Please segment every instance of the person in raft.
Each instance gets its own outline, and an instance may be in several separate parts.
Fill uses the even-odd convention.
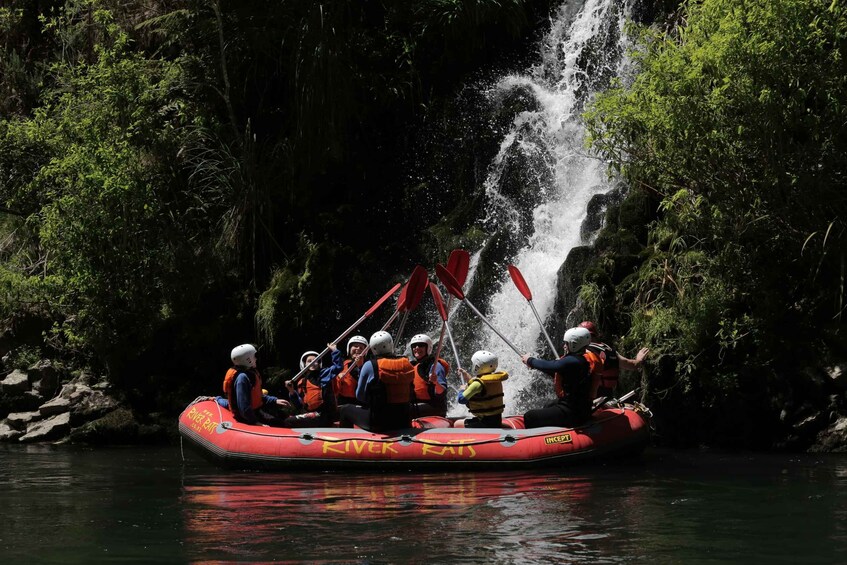
[[[370,431],[379,432],[408,428],[411,426],[410,406],[411,388],[415,371],[408,358],[396,355],[392,337],[388,332],[378,331],[371,336],[369,346],[375,357],[364,363],[360,372],[356,396],[365,406],[344,405],[341,409],[340,427],[356,426]]]
[[[446,416],[447,410],[447,374],[449,370],[449,365],[445,360],[440,358],[436,362],[433,352],[433,341],[427,334],[419,334],[412,337],[409,344],[412,355],[411,363],[415,369],[412,405],[412,413],[414,417],[431,416]]]
[[[365,360],[364,352],[368,345],[368,340],[359,334],[350,338],[347,343],[347,354],[348,358],[344,362],[342,374],[344,376],[338,378],[338,385],[337,404],[340,406],[346,404],[361,405],[360,401],[356,397],[356,389],[361,368]]]
[[[546,360],[534,358],[528,354],[522,355],[522,360],[528,367],[542,371],[554,377],[554,388],[558,399],[542,408],[530,410],[524,414],[524,423],[526,428],[532,428],[548,426],[567,427],[576,427],[587,421],[592,413],[591,378],[591,367],[585,353],[591,339],[589,330],[577,326],[566,331],[564,337],[565,355],[557,360]]]
[[[603,361],[602,370],[595,375],[592,383],[593,397],[610,397],[614,395],[618,382],[620,369],[635,371],[641,368],[646,357],[649,353],[649,349],[645,347],[639,350],[634,360],[621,355],[609,345],[603,342],[596,326],[593,321],[583,321],[578,326],[588,330],[591,336],[591,341],[586,350],[598,356]]]
[[[471,359],[473,377],[464,369],[459,370],[467,383],[459,393],[457,399],[458,403],[466,405],[474,417],[465,419],[461,425],[458,420],[453,427],[478,428],[497,428],[501,427],[504,404],[503,383],[508,377],[508,373],[502,371],[497,373],[498,359],[496,355],[488,351],[481,350],[474,353]]]
[[[286,383],[292,403],[306,412],[287,417],[284,422],[285,427],[297,428],[301,427],[332,426],[338,417],[338,412],[336,400],[337,386],[336,376],[343,370],[343,356],[334,343],[328,345],[331,355],[332,364],[328,367],[322,368],[316,360],[319,354],[314,351],[308,351],[302,354],[299,363],[301,371],[306,369],[305,375],[298,383],[296,392],[290,380]]]
[[[234,348],[231,352],[231,358],[233,365],[226,373],[223,383],[223,391],[226,397],[216,397],[218,404],[232,412],[236,421],[248,424],[259,425],[261,424],[280,427],[284,425],[282,418],[272,413],[276,410],[291,410],[290,402],[266,394],[262,387],[262,379],[256,367],[257,350],[252,344],[243,344]]]

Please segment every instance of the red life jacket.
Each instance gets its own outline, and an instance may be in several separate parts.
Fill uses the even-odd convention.
[[[235,400],[235,382],[236,378],[239,373],[244,373],[251,378],[253,385],[251,391],[251,407],[255,410],[261,407],[263,404],[262,379],[259,373],[256,369],[241,369],[233,367],[228,370],[224,378],[223,385],[223,391],[227,398],[229,403],[230,411],[236,414],[237,408],[237,404]]]
[[[359,364],[344,375],[344,377],[336,380],[338,384],[338,396],[356,399],[356,390],[358,382],[358,374],[364,361],[362,358]],[[342,373],[346,372],[352,363],[352,359],[344,360],[344,368]]]
[[[426,402],[444,394],[446,390],[437,380],[436,376],[432,374],[432,369],[432,365],[427,363],[419,363],[415,366],[414,387],[415,400]],[[442,358],[438,358],[437,362],[441,364],[445,371],[445,374],[449,374],[450,366],[448,362]],[[433,378],[430,380],[431,374]]]

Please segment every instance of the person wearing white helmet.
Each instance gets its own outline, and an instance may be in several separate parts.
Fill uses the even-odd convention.
[[[388,332],[379,331],[370,336],[369,347],[376,357],[364,363],[361,369],[357,386],[356,396],[365,406],[346,405],[341,408],[340,427],[357,427],[379,433],[411,427],[410,407],[411,387],[414,377],[414,368],[407,357],[396,355],[392,337]]]
[[[338,393],[337,398],[339,406],[346,404],[355,404],[359,406],[360,402],[356,397],[356,389],[361,368],[365,360],[365,355],[362,355],[368,347],[368,340],[359,334],[350,338],[347,343],[347,358],[344,362],[343,375],[338,381]]]
[[[218,404],[231,410],[236,421],[253,425],[263,424],[275,426],[284,426],[283,421],[269,411],[275,406],[284,409],[291,409],[290,404],[286,401],[264,393],[261,376],[256,368],[257,349],[252,344],[242,344],[234,348],[231,352],[231,358],[233,365],[226,373],[223,383],[223,391],[226,397],[217,397]]]
[[[471,374],[463,369],[460,370],[467,383],[457,397],[458,403],[467,405],[474,417],[455,422],[454,427],[477,428],[501,428],[504,406],[503,382],[508,378],[508,373],[502,371],[498,372],[498,357],[489,351],[481,350],[474,353],[471,360],[472,364]]]
[[[410,361],[415,368],[415,375],[413,389],[412,411],[414,417],[433,416],[446,416],[447,410],[447,377],[450,367],[446,360],[440,358],[436,360],[433,353],[433,341],[427,334],[417,334],[410,339],[409,346],[413,357]]]
[[[542,408],[530,410],[524,414],[524,424],[526,428],[532,428],[548,426],[567,427],[579,426],[590,418],[592,406],[592,389],[591,366],[584,354],[591,340],[590,332],[586,328],[578,327],[566,330],[563,338],[566,354],[558,360],[547,360],[534,358],[527,354],[522,356],[523,362],[529,367],[546,373],[554,377],[554,389],[558,399]]]
[[[296,392],[290,381],[286,383],[289,391],[289,397],[296,406],[304,408],[305,412],[286,418],[284,426],[294,428],[301,427],[330,426],[338,419],[338,413],[336,397],[337,387],[337,382],[336,378],[343,368],[343,357],[335,343],[326,344],[331,352],[332,364],[328,367],[322,368],[316,360],[319,354],[315,351],[306,351],[301,355],[299,364],[300,370],[307,369],[305,376],[299,381]]]

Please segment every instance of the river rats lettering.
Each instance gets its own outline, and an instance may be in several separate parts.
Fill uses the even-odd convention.
[[[205,432],[208,434],[213,434],[219,423],[213,419],[213,414],[207,410],[198,410],[194,407],[191,407],[187,416],[190,421],[191,419],[190,427],[196,431],[201,432]]]
[[[342,454],[349,454],[354,453],[358,454],[367,453],[382,455],[388,453],[398,453],[389,443],[383,442],[376,442],[368,440],[346,440],[342,442],[332,443],[326,440],[323,444],[323,454],[333,453]]]
[[[324,440],[322,454],[338,454],[342,455],[367,453],[377,455],[384,455],[388,453],[398,454],[395,443],[351,439],[337,442]],[[461,440],[452,440],[446,443],[428,442],[424,444],[413,444],[420,446],[421,455],[444,457],[452,455],[466,456],[472,458],[476,456],[476,452],[473,446],[463,444],[473,439],[463,439]],[[331,440],[335,438],[325,438]]]

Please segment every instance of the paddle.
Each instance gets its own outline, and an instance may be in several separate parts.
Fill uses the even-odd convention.
[[[463,286],[469,272],[470,254],[462,249],[454,249],[448,258],[447,269],[454,277],[461,288]],[[447,305],[445,309],[441,294],[437,287],[431,288],[432,295],[443,321],[438,343],[436,357],[436,362],[440,355],[443,345],[443,340],[446,332],[450,331],[447,322],[447,313],[450,308],[453,296],[449,296]],[[457,369],[461,368],[457,350],[451,333],[449,337],[456,361]],[[432,376],[435,374],[435,365],[433,364]]]
[[[368,309],[363,316],[359,319],[339,336],[333,343],[337,344],[351,333],[363,322],[368,318],[386,301],[400,288],[400,283],[397,283]],[[295,385],[308,370],[310,364],[305,367],[293,378],[289,382]],[[330,350],[327,346],[316,358],[313,362],[320,360]]]
[[[520,270],[515,265],[509,265],[508,270],[515,285],[521,293],[527,300],[532,310],[551,349],[557,358],[559,355],[549,335],[546,330],[542,321],[532,301],[532,294]]]
[[[446,268],[453,276],[456,280],[459,287],[463,287],[469,271],[470,255],[466,250],[460,249],[455,249],[450,254]]]
[[[428,274],[425,268],[418,264],[413,271],[407,284],[407,299],[408,303],[406,308],[395,338],[395,344],[399,342],[400,338],[404,329],[409,312],[416,309],[420,303],[427,286],[428,280]]]
[[[607,402],[613,399],[612,397],[604,397],[606,396],[598,398],[593,401],[593,405],[592,412],[595,411],[601,407]],[[617,399],[617,403],[623,403],[635,395],[637,388]]]
[[[395,311],[382,327],[379,331],[385,331],[396,319],[401,312],[407,313],[417,307],[421,301],[423,292],[425,291],[428,280],[427,272],[422,266],[418,265],[414,270],[409,280],[402,290],[398,299],[397,306]],[[356,363],[351,363],[346,370],[339,374],[336,378],[340,379],[347,375],[356,365]],[[370,350],[370,346],[366,346],[359,356],[362,359]]]
[[[457,281],[449,271],[442,264],[436,264],[436,274],[439,279],[444,285],[448,292],[469,306],[479,318],[507,344],[519,356],[524,355],[521,351],[489,322],[485,316],[467,299]]]
[[[447,321],[448,317],[446,308],[445,308],[441,294],[435,283],[430,282],[429,287],[438,311],[443,321],[443,328],[447,330],[448,337],[452,347],[454,355],[457,372],[461,377],[461,366],[458,352]],[[436,362],[440,355],[443,344],[443,338],[439,342],[435,357]],[[431,371],[430,380],[435,376],[435,362]]]

